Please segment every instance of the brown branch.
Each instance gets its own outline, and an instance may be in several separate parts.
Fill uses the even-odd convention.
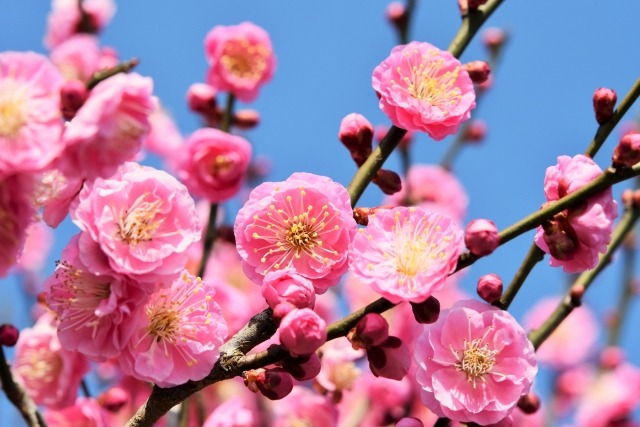
[[[0,345],[0,380],[2,383],[2,388],[9,400],[18,410],[29,427],[46,427],[46,424],[36,405],[21,385],[15,381],[12,374],[4,353],[4,348]]]

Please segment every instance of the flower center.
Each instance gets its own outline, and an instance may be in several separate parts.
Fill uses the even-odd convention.
[[[25,90],[21,88],[21,86],[16,84],[13,80],[9,79],[6,83],[0,85],[0,137],[12,139],[16,137],[26,122],[27,114]]]
[[[267,67],[267,63],[268,51],[260,44],[254,44],[245,39],[229,41],[225,46],[221,60],[223,67],[230,73],[238,78],[250,80],[259,80]]]
[[[152,202],[148,202],[144,200],[148,193],[145,193],[136,199],[136,200],[129,209],[124,209],[119,216],[119,220],[117,224],[117,233],[123,241],[129,244],[135,245],[142,241],[148,241],[152,239],[156,231],[160,226],[165,218],[154,219],[160,210],[162,204],[162,200],[158,199]]]
[[[311,225],[307,223],[308,221],[308,215],[306,212],[298,217],[293,218],[295,222],[292,223],[289,229],[285,231],[285,239],[292,245],[298,248],[304,248],[315,243],[312,241],[318,236],[317,232],[313,231]]]
[[[179,320],[178,312],[169,308],[164,305],[152,305],[147,308],[147,313],[150,323],[148,328],[150,334],[154,336],[156,341],[159,342],[163,340],[173,341],[178,332]]]
[[[19,375],[27,381],[32,383],[36,388],[42,388],[44,384],[49,384],[55,381],[57,376],[62,369],[63,362],[59,354],[53,353],[47,348],[38,347],[40,348],[29,348],[25,349],[21,357],[22,363],[17,369]]]
[[[476,389],[476,382],[478,378],[484,380],[483,375],[491,371],[496,361],[495,357],[499,352],[495,350],[491,350],[487,344],[481,347],[482,339],[476,339],[468,342],[465,338],[462,357],[460,357],[458,352],[454,351],[457,359],[456,365],[456,370],[464,372],[467,380],[473,384],[473,388]]]

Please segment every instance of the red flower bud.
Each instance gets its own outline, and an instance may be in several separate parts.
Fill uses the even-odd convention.
[[[440,304],[439,300],[432,296],[431,296],[424,301],[420,303],[415,303],[411,302],[412,311],[417,322],[423,324],[430,324],[435,322],[438,320],[440,311]]]
[[[380,169],[372,180],[372,182],[376,184],[381,189],[384,194],[390,195],[394,194],[398,192],[402,189],[402,183],[401,179],[398,174],[392,171],[384,169]]]
[[[8,347],[12,347],[16,344],[19,337],[19,331],[16,327],[11,324],[2,324],[0,327],[0,345]]]
[[[518,408],[526,414],[532,414],[536,412],[540,407],[541,402],[539,397],[533,393],[530,392],[522,396],[519,400],[517,404]]]
[[[470,252],[477,256],[485,256],[490,254],[499,246],[500,238],[498,230],[496,226],[492,221],[485,219],[479,219],[470,221],[466,228],[464,237],[465,245]]]
[[[599,88],[594,92],[593,99],[593,104],[596,120],[601,125],[608,121],[612,117],[617,99],[616,91],[606,88]]]
[[[62,86],[60,90],[60,95],[61,111],[64,119],[69,121],[74,118],[77,112],[87,99],[88,95],[88,91],[86,87],[86,84],[78,80],[67,80]]]
[[[232,121],[233,126],[243,130],[249,130],[255,128],[260,122],[260,115],[258,111],[251,109],[243,109],[235,112],[233,116]]]
[[[484,61],[473,61],[463,65],[463,67],[467,72],[473,83],[477,84],[481,84],[485,82],[489,77],[491,69],[488,63]]]
[[[479,278],[477,285],[477,292],[480,297],[485,301],[491,304],[497,301],[501,298],[503,290],[503,283],[500,277],[495,274],[488,274]]]
[[[614,150],[612,161],[614,167],[624,166],[627,167],[631,167],[640,161],[640,133],[634,132],[625,134],[621,139],[619,143]]]
[[[375,313],[369,313],[362,318],[361,318],[353,329],[348,333],[348,338],[351,342],[354,349],[369,348],[378,345],[380,345],[387,340],[389,327],[386,319],[379,314]]]

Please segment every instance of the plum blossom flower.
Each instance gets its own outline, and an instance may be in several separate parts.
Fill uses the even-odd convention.
[[[80,175],[90,179],[98,177],[106,177],[114,173],[118,166],[129,160],[133,160],[142,147],[142,142],[150,131],[149,116],[155,108],[152,97],[153,81],[149,78],[143,77],[135,73],[126,74],[120,73],[101,82],[90,92],[89,97],[66,127],[63,137],[66,146],[60,160],[59,167],[68,175]]]
[[[612,236],[613,221],[617,216],[617,204],[613,197],[611,187],[591,197],[579,206],[561,212],[538,229],[535,238],[536,245],[545,252],[551,254],[550,266],[562,266],[566,273],[576,273],[592,269],[597,265],[600,253],[605,253]],[[558,156],[558,165],[547,168],[545,176],[544,187],[547,202],[555,201],[576,191],[595,179],[603,173],[597,164],[586,155],[577,155],[572,158],[567,156]]]
[[[55,228],[62,222],[69,212],[71,204],[82,188],[84,179],[81,177],[64,175],[59,169],[51,169],[41,174],[40,181],[37,186],[36,193],[36,205],[43,207],[42,217],[44,222],[51,227]]]
[[[99,178],[92,182],[86,182],[72,209],[71,216],[74,222],[83,232],[79,239],[81,262],[97,273],[110,269],[133,278],[145,286],[161,280],[173,279],[183,268],[187,259],[187,250],[191,244],[199,240],[201,235],[200,225],[196,214],[195,203],[184,186],[166,172],[133,163],[126,163],[109,179]],[[91,246],[99,246],[98,251]]]
[[[45,45],[50,48],[54,48],[78,32],[82,17],[76,0],[52,0],[52,9],[48,17],[47,24],[47,32],[45,36]],[[115,5],[113,0],[83,0],[82,7],[88,18],[93,30],[99,31],[107,25],[115,13]]]
[[[120,360],[120,364],[124,372],[142,380],[151,381],[161,387],[170,387],[191,380],[197,381],[203,378],[210,372],[220,355],[220,347],[227,335],[227,327],[220,308],[214,299],[215,292],[213,287],[194,277],[185,270],[173,283],[169,289],[161,289],[152,295],[141,313],[129,323],[134,332]]]
[[[237,249],[243,260],[243,267],[248,277],[256,283],[261,283],[264,275],[271,271],[287,268],[294,268],[296,273],[312,281],[317,294],[322,294],[330,287],[336,285],[348,268],[347,259],[347,249],[356,231],[357,226],[353,217],[349,196],[346,189],[329,178],[308,173],[295,173],[283,182],[267,182],[258,186],[250,193],[248,201],[238,213],[234,227]]]
[[[52,427],[66,427],[70,426],[81,427],[107,427],[108,425],[105,418],[105,414],[103,410],[95,399],[89,398],[78,397],[72,405],[57,409],[49,409],[43,412],[43,416],[47,426]]]
[[[250,400],[237,395],[228,399],[224,402],[216,407],[216,409],[208,416],[204,422],[203,427],[253,427],[257,424],[260,417],[259,413]]]
[[[46,312],[32,328],[27,328],[21,331],[16,347],[15,360],[12,370],[18,381],[22,383],[28,394],[36,404],[41,404],[51,408],[62,408],[73,404],[82,378],[89,370],[89,365],[85,357],[79,353],[62,348],[56,334],[53,317]]]
[[[448,52],[440,50],[431,44],[423,42],[412,42],[406,45],[397,46],[392,49],[390,56],[374,69],[372,77],[373,87],[380,97],[379,106],[395,126],[411,131],[424,131],[433,139],[438,141],[449,135],[456,133],[460,124],[470,118],[470,112],[475,106],[475,95],[471,79],[458,60]]]
[[[212,203],[222,202],[232,197],[238,192],[247,172],[252,152],[250,143],[240,136],[232,135],[214,128],[202,128],[193,133],[187,140],[181,152],[177,168],[179,176],[193,195],[203,197]]]
[[[463,237],[463,231],[451,218],[416,207],[398,207],[388,210],[382,210],[370,216],[368,226],[357,233],[349,250],[349,262],[353,275],[364,284],[369,286],[393,303],[404,301],[420,303],[443,287],[449,274],[455,269]]]
[[[473,422],[483,425],[497,423],[512,412],[521,396],[529,391],[537,369],[533,346],[529,341],[524,330],[509,313],[487,304],[472,300],[458,302],[449,310],[443,311],[435,323],[424,326],[423,333],[418,339],[414,353],[417,366],[417,380],[421,399],[424,405],[439,416],[462,422]]]
[[[290,394],[277,404],[272,406],[275,418],[272,425],[275,427],[291,427],[298,426],[321,427],[332,427],[337,426],[338,414],[335,404],[326,397],[316,393],[302,386],[295,386]]]
[[[98,38],[97,36],[90,34],[79,34],[74,35],[53,49],[50,56],[53,63],[67,80],[79,80],[83,82],[88,81],[94,72],[98,71],[99,67],[101,53]]]
[[[59,319],[58,336],[63,347],[68,350],[76,350],[96,361],[104,361],[110,358],[117,357],[126,346],[133,331],[129,327],[128,320],[141,310],[146,297],[142,290],[131,285],[126,278],[114,272],[97,275],[80,262],[78,245],[79,235],[75,235],[71,240],[63,252],[54,272],[44,283],[45,297],[49,308],[57,314]]]
[[[32,52],[2,52],[0,56],[0,177],[19,172],[43,170],[64,148],[60,138],[63,127],[63,123],[60,108],[60,91],[63,81],[62,76],[45,56]]]
[[[260,87],[270,80],[275,70],[276,61],[268,33],[263,29],[250,22],[245,22],[234,26],[216,26],[206,35],[205,44],[206,55],[210,65],[207,75],[207,83],[219,91],[229,91],[244,102],[251,102],[257,97]]]

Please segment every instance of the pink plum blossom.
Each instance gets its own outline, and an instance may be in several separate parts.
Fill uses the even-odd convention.
[[[124,163],[110,179],[99,178],[92,182],[86,182],[71,212],[72,221],[83,231],[79,241],[81,262],[97,272],[108,268],[133,278],[144,285],[152,284],[159,280],[173,279],[185,265],[189,246],[200,239],[201,233],[194,202],[183,185],[167,173],[153,168],[132,163]],[[98,251],[91,246],[99,246]]]
[[[129,326],[129,320],[141,310],[146,298],[142,290],[131,285],[126,278],[113,272],[97,275],[81,263],[78,245],[79,235],[75,235],[71,240],[63,252],[54,272],[44,283],[45,297],[49,308],[55,312],[59,319],[58,336],[63,347],[68,350],[76,350],[96,361],[102,361],[118,356],[128,343],[133,331]]]
[[[475,106],[475,95],[472,81],[460,62],[448,52],[440,50],[427,42],[412,42],[406,45],[395,46],[389,56],[373,70],[372,84],[380,99],[379,106],[395,126],[411,131],[423,131],[437,141],[457,132],[459,125],[470,118],[470,112]]]
[[[310,354],[316,351],[320,346],[326,342],[327,336],[327,329],[325,321],[312,310],[307,307],[302,309],[292,309],[281,321],[279,327],[279,333],[280,341],[293,357]]]
[[[26,237],[22,251],[17,260],[17,267],[24,272],[36,272],[43,269],[47,262],[53,242],[53,235],[52,231],[47,225],[42,222],[34,222],[26,229]]]
[[[295,386],[289,395],[276,404],[272,405],[274,416],[273,427],[293,427],[297,426],[318,427],[333,427],[337,426],[338,414],[335,404],[326,397],[314,392],[307,388],[300,386]]]
[[[95,399],[89,398],[78,397],[72,405],[57,409],[47,409],[43,414],[44,419],[48,427],[108,427],[103,410]]]
[[[143,147],[149,151],[164,157],[173,169],[175,160],[175,155],[181,148],[183,144],[183,138],[174,120],[166,110],[156,102],[155,109],[149,118],[150,122],[150,132],[143,141]]]
[[[576,273],[592,269],[597,265],[600,253],[605,253],[613,232],[613,222],[617,215],[617,204],[613,197],[611,187],[593,196],[579,206],[559,213],[549,223],[538,228],[535,238],[536,245],[547,253],[551,253],[550,266],[562,266],[566,273]],[[572,158],[567,156],[558,156],[558,165],[547,168],[545,176],[544,188],[547,201],[552,202],[560,199],[578,190],[595,179],[603,173],[597,164],[586,155],[577,155]],[[548,246],[557,237],[563,238],[564,244],[569,244],[569,250],[566,245],[559,248]]]
[[[181,149],[180,158],[177,167],[179,176],[193,195],[203,197],[212,203],[222,202],[232,197],[238,192],[247,172],[252,151],[250,143],[243,138],[212,128],[202,128],[193,133],[185,142],[185,146]]]
[[[456,266],[463,236],[463,231],[451,218],[416,207],[397,207],[389,210],[382,210],[369,217],[369,225],[357,233],[349,250],[349,263],[354,276],[393,303],[404,301],[421,302],[443,287],[449,274],[453,272]]]
[[[101,82],[90,92],[89,97],[66,127],[63,137],[66,147],[60,159],[59,166],[66,175],[78,174],[92,180],[97,177],[107,177],[115,172],[119,165],[129,160],[133,160],[142,147],[142,142],[150,131],[149,116],[154,109],[152,95],[153,81],[134,73],[128,74],[120,73]]]
[[[205,377],[212,369],[220,354],[220,347],[227,335],[227,327],[220,308],[214,299],[215,293],[214,288],[185,271],[173,283],[170,288],[161,289],[152,295],[141,313],[129,323],[133,334],[120,360],[120,364],[124,372],[142,380],[151,381],[161,387],[169,387],[183,383],[189,380],[197,381]]]
[[[590,355],[597,341],[599,333],[599,325],[596,316],[587,305],[583,304],[579,307],[574,308],[570,314],[552,333],[536,351],[538,361],[557,369],[565,369],[585,361]],[[540,327],[554,311],[561,300],[557,296],[538,301],[527,313],[523,322],[526,328],[531,330]]]
[[[60,138],[63,127],[63,123],[60,108],[60,91],[63,81],[62,76],[46,57],[33,52],[2,52],[0,56],[0,176],[6,176],[13,173],[39,171],[48,166],[64,148]]]
[[[37,205],[43,207],[42,217],[44,222],[50,227],[55,228],[62,222],[69,212],[70,206],[82,188],[84,180],[82,177],[64,175],[59,169],[51,169],[42,173],[36,190],[36,197],[35,201]]]
[[[218,91],[228,91],[244,102],[251,102],[256,98],[262,85],[270,80],[275,70],[276,61],[268,33],[263,29],[250,22],[244,22],[238,25],[226,26],[216,26],[208,33],[205,39],[205,47],[206,55],[210,65],[207,75],[207,83]]]
[[[311,281],[295,273],[294,269],[285,269],[267,273],[262,284],[262,294],[271,308],[273,308],[280,303],[285,301],[290,303],[299,308],[309,308],[313,309],[315,304],[315,291]]]
[[[347,249],[357,229],[346,189],[329,178],[308,173],[295,173],[283,182],[267,182],[260,185],[251,192],[248,200],[238,213],[234,227],[237,249],[243,260],[243,268],[250,279],[261,284],[264,275],[271,271],[292,267],[300,275],[312,280],[317,294],[322,294],[330,287],[336,285],[348,268],[347,259]]]
[[[27,393],[36,403],[55,409],[65,407],[74,403],[79,386],[83,377],[89,370],[89,365],[85,357],[79,353],[63,349],[57,337],[53,317],[46,312],[36,323],[33,327],[22,330],[16,346],[15,360],[12,370],[17,380],[21,382]]]
[[[52,0],[52,9],[48,17],[47,24],[47,32],[45,36],[45,45],[50,48],[54,48],[75,34],[80,32],[78,28],[82,17],[76,0]],[[115,12],[115,5],[113,0],[83,0],[82,7],[87,14],[91,25],[97,32],[106,26],[113,16]]]
[[[260,417],[259,413],[253,405],[248,404],[248,400],[238,396],[234,396],[217,406],[215,410],[208,416],[204,422],[203,427],[254,427],[258,425],[258,421]]]
[[[473,422],[484,425],[500,422],[512,412],[521,396],[529,391],[537,369],[533,346],[529,341],[524,330],[509,313],[493,306],[472,300],[458,302],[449,310],[443,311],[435,323],[425,326],[415,348],[415,360],[417,364],[417,381],[420,387],[420,396],[423,404],[439,416],[462,422]]]
[[[343,339],[329,341],[321,347],[320,351],[322,355],[320,373],[316,376],[316,381],[324,390],[340,394],[344,391],[351,389],[353,385],[362,374],[361,370],[358,366],[356,362],[364,357],[364,351],[354,349],[347,340]]]
[[[468,196],[463,186],[454,174],[437,165],[415,164],[410,167],[405,181],[400,192],[385,198],[385,204],[396,205],[415,205],[420,206],[427,210],[442,213],[451,217],[460,222],[465,218],[468,202]]]
[[[98,39],[96,35],[78,33],[74,35],[53,49],[50,56],[53,63],[67,80],[79,80],[86,83],[94,73],[99,70],[99,65],[101,53]]]

